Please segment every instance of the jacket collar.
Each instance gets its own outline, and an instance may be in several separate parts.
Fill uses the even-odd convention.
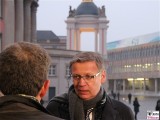
[[[118,113],[111,99],[111,97],[110,99],[107,95],[106,98],[106,100],[104,108],[103,112],[104,111],[102,115],[102,117],[104,120],[108,120],[106,119],[111,120],[116,120]]]
[[[27,97],[18,95],[6,95],[1,97],[0,98],[0,108],[3,107],[9,106],[11,104],[18,103],[20,103],[34,108],[49,114],[49,113],[40,103],[35,100],[30,98],[31,97]],[[10,104],[8,104],[9,102]]]
[[[96,106],[99,107],[103,107],[104,105],[104,108],[102,112],[102,120],[116,120],[118,117],[118,113],[112,99],[109,97],[105,91],[106,90],[103,90],[104,92],[102,100],[99,101]],[[69,90],[70,91],[74,89],[74,86],[72,85]],[[100,112],[99,110],[98,112]]]

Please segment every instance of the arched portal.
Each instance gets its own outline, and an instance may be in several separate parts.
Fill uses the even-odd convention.
[[[94,39],[95,43],[95,51],[100,53],[103,55],[107,54],[106,53],[107,31],[108,26],[107,25],[109,22],[106,17],[105,12],[105,7],[103,6],[100,8],[97,7],[93,2],[93,0],[82,0],[81,4],[79,5],[77,9],[72,9],[72,8],[70,5],[69,15],[66,21],[67,25],[67,49],[76,50],[80,50],[81,46],[80,42],[81,40],[81,33],[84,32],[93,32],[95,37]]]
[[[81,43],[80,50],[83,51],[95,51],[95,41],[94,43],[95,37],[94,32],[83,32],[82,31],[81,36],[80,45]]]

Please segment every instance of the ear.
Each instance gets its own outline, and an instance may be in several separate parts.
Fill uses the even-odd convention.
[[[39,94],[35,97],[40,101],[42,97],[44,97],[49,88],[50,82],[50,80],[45,80],[45,81],[40,91],[39,90]]]
[[[42,99],[43,95],[44,97],[49,88],[50,82],[50,80],[45,80],[44,84],[41,90],[40,96]]]
[[[104,69],[101,73],[101,83],[104,83],[106,80],[106,71]]]

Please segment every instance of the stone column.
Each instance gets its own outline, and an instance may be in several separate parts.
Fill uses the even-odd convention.
[[[101,55],[102,53],[102,28],[100,28],[99,31],[99,47],[98,51]]]
[[[76,41],[77,39],[76,45],[76,49],[79,50],[80,50],[81,43],[80,42],[80,30],[78,28],[76,31]]]
[[[102,51],[103,55],[104,55],[108,54],[105,52],[107,51],[106,46],[107,38],[106,37],[106,33],[107,29],[105,27],[103,30],[102,37],[103,37],[102,41],[103,39],[102,44]]]
[[[32,0],[24,0],[24,41],[31,42],[31,4]]]
[[[146,79],[144,78],[143,90],[145,94],[146,88]]]
[[[102,55],[106,55],[106,28],[101,28],[99,31],[99,51]]]
[[[33,43],[37,43],[37,28],[36,17],[38,4],[37,1],[33,1],[35,2],[32,2],[31,7],[31,40]]]
[[[95,52],[98,52],[98,33],[96,29],[95,34]]]
[[[156,78],[155,80],[155,92],[157,95],[158,91],[158,83]]]
[[[116,86],[116,82],[117,83],[115,79],[114,82],[114,92],[118,91],[116,89],[117,84]]]
[[[15,42],[18,42],[23,41],[24,35],[23,37],[24,33],[24,15],[23,17],[24,13],[23,15],[24,11],[23,4],[24,6],[23,1],[24,0],[15,0],[15,14],[16,12],[15,17]]]
[[[123,81],[123,93],[125,93],[125,78]]]
[[[66,47],[67,51],[69,49],[71,49],[71,28],[67,28],[67,36]]]
[[[135,92],[135,79],[133,77],[132,89],[133,92]]]
[[[71,28],[71,50],[75,50],[76,48],[76,40],[74,39],[75,37],[75,29]]]
[[[77,29],[74,29],[74,40],[75,42],[74,47],[76,51],[78,48],[78,34]]]
[[[9,0],[3,0],[2,2],[2,6],[6,6],[5,7],[5,9],[2,7],[4,9],[2,10],[3,14],[3,21],[5,21],[4,23],[4,27],[2,35],[2,50],[6,48],[6,46],[7,46],[14,43],[15,33],[15,4],[14,2],[16,1],[11,0],[13,1]]]

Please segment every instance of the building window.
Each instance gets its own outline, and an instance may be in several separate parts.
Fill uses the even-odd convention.
[[[50,65],[49,72],[49,76],[56,76],[56,65]]]
[[[70,76],[70,70],[69,65],[66,65],[66,77]]]

